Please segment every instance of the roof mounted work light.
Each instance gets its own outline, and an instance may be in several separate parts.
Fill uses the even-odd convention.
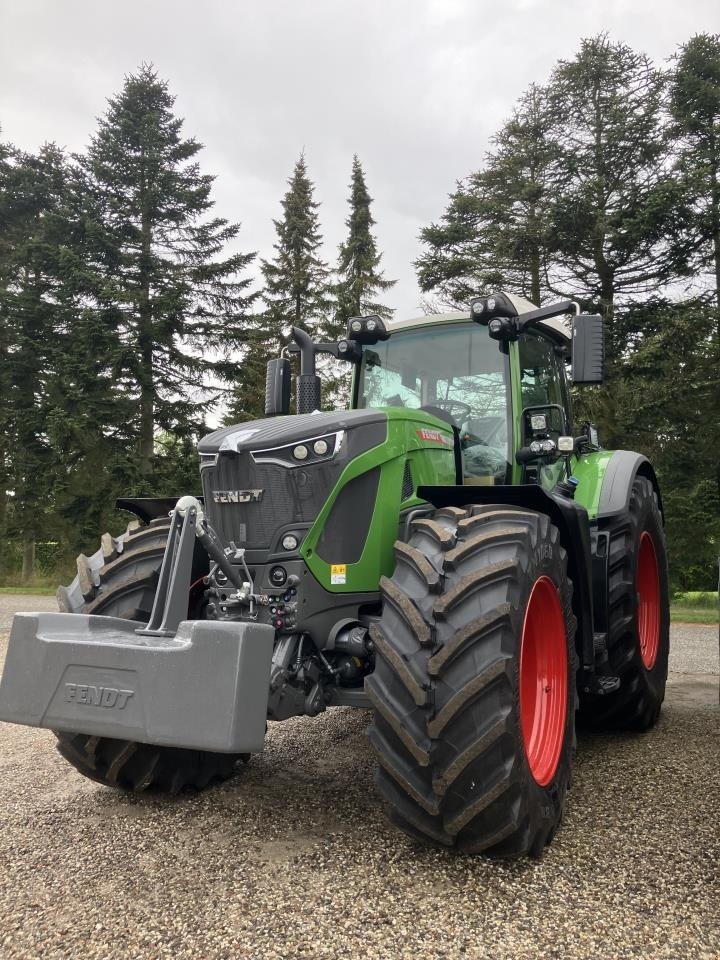
[[[471,317],[474,321],[487,326],[492,318],[516,318],[518,314],[517,310],[510,299],[504,293],[496,293],[485,297],[477,298],[471,301],[470,310]]]
[[[348,321],[346,339],[362,344],[372,344],[389,339],[389,334],[382,318],[377,315],[371,315],[364,317],[351,317]]]

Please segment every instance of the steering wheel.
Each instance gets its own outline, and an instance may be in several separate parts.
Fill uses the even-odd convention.
[[[483,425],[485,428],[482,436],[469,429],[469,424],[474,421],[470,420],[463,424],[462,429],[465,435],[464,440],[466,446],[471,446],[476,444],[480,444],[484,446],[490,446],[497,445],[497,435],[506,424],[505,418],[501,417],[487,417],[485,418],[475,418],[484,421]]]

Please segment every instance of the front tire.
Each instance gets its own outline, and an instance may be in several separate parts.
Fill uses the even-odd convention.
[[[160,518],[143,527],[133,521],[118,539],[105,534],[97,551],[89,557],[82,554],[77,559],[78,574],[70,585],[58,588],[58,605],[61,612],[102,615],[148,623],[150,616],[170,527],[169,518]],[[248,757],[169,747],[56,730],[58,752],[79,772],[90,779],[110,787],[136,791],[152,789],[176,794],[185,788],[201,789],[211,783],[228,779],[235,773],[239,761]],[[207,558],[198,551],[195,556],[191,583],[195,583],[207,570]],[[188,616],[198,614],[199,590],[194,590],[188,597]]]
[[[496,856],[540,855],[562,819],[575,745],[575,618],[572,611],[572,585],[567,576],[567,558],[556,529],[545,515],[515,507],[492,505],[466,509],[446,508],[413,523],[409,543],[396,543],[396,566],[392,578],[382,578],[383,614],[371,633],[375,642],[376,668],[365,684],[375,710],[370,736],[379,764],[376,781],[393,821],[409,834],[469,853],[483,852]]]

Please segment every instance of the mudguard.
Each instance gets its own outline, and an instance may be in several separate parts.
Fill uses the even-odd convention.
[[[264,742],[274,630],[268,625],[202,621],[182,621],[174,637],[138,635],[136,622],[109,617],[61,613],[20,613],[14,617],[0,689],[0,720],[33,726],[137,741],[159,745],[229,753],[260,752]]]
[[[604,472],[598,505],[597,518],[602,519],[626,511],[629,505],[633,482],[638,473],[647,476],[656,491],[660,512],[664,515],[658,481],[653,468],[647,458],[636,452],[621,450],[616,450],[612,454]]]
[[[647,476],[657,493],[660,510],[664,514],[659,485],[654,469],[646,457],[637,452],[621,450],[612,451],[600,450],[581,456],[574,465],[573,473],[578,483],[575,499],[587,509],[591,522],[601,521],[625,512],[628,508],[633,482],[637,475]]]

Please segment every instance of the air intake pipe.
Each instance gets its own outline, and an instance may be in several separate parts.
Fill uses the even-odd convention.
[[[299,327],[292,327],[292,337],[300,350],[300,373],[297,378],[296,392],[297,408],[297,414],[306,414],[320,409],[321,401],[321,382],[315,371],[315,347],[309,335]]]

